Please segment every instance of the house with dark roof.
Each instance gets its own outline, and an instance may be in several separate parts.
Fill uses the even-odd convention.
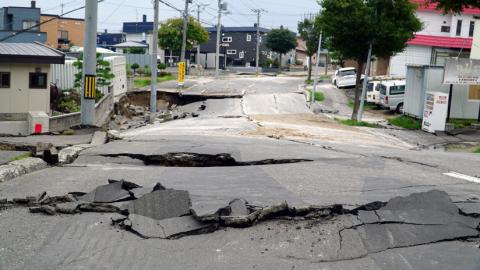
[[[32,42],[36,41],[45,43],[47,39],[47,35],[45,32],[41,32],[38,26],[40,22],[40,8],[37,8],[33,0],[30,7],[6,7],[0,8],[0,38],[1,42]],[[17,33],[20,31],[25,31],[20,34]]]
[[[466,8],[460,13],[451,13],[445,14],[440,10],[436,9],[436,4],[432,4],[427,0],[409,0],[417,5],[416,16],[424,23],[424,28],[420,31],[416,33],[414,38],[407,42],[407,48],[402,52],[390,58],[389,68],[390,74],[404,76],[406,75],[407,65],[411,64],[422,65],[438,65],[443,66],[446,58],[455,57],[468,58],[471,50],[475,25],[475,21],[474,16],[480,16],[480,8]]]
[[[115,47],[112,46],[114,45],[125,42],[127,37],[126,33],[111,33],[106,29],[102,32],[97,33],[97,39],[96,44],[97,42],[97,47],[101,47],[107,49],[115,51]]]
[[[10,43],[0,42],[0,127],[1,133],[6,134],[23,135],[32,133],[29,129],[32,123],[29,123],[29,115],[31,114],[48,116],[50,112],[50,85],[52,76],[50,70],[52,64],[65,64],[65,55],[61,52],[38,42],[30,43]],[[47,124],[39,127],[40,132],[48,132],[48,121]]]
[[[153,50],[153,45],[152,47],[153,39],[153,34],[152,36],[153,28],[153,21],[147,21],[147,15],[143,15],[141,22],[124,22],[122,31],[126,34],[126,41],[117,42],[116,44],[121,43],[127,41],[131,41],[144,43],[148,45],[148,53],[151,54]],[[163,61],[165,53],[165,51],[157,46],[159,45],[156,43],[157,49],[157,58],[159,61]]]
[[[257,27],[256,25],[248,27],[221,27],[221,46],[220,50],[221,56],[220,63],[220,67],[229,66],[255,66],[256,56]],[[215,68],[215,62],[214,55],[216,51],[217,27],[210,27],[206,29],[209,33],[209,41],[200,45],[201,52],[200,63],[203,66],[207,68]],[[270,30],[266,28],[260,27],[260,66],[264,64],[267,58],[272,53],[265,47],[265,36]],[[191,58],[195,59],[194,54],[192,54]]]

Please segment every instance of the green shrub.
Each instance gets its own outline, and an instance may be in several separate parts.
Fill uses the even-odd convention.
[[[150,77],[152,74],[152,72],[150,68],[146,68],[144,74],[146,76]]]
[[[138,68],[137,71],[138,74],[143,75],[145,74],[145,69],[141,68]]]
[[[167,67],[165,63],[158,63],[157,67],[159,70],[163,70],[167,68],[165,67]]]
[[[133,69],[133,72],[136,73],[136,70],[140,67],[138,63],[134,63],[131,65],[131,69]]]

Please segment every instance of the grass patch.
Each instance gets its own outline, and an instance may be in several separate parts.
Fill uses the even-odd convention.
[[[322,80],[327,80],[331,79],[331,75],[321,75],[320,78]]]
[[[362,121],[358,122],[357,120],[348,119],[344,120],[336,120],[345,125],[352,126],[369,127],[373,128],[378,126],[375,124],[374,124]]]
[[[306,79],[304,82],[306,83],[304,84],[311,85],[312,85],[314,81],[311,79],[310,80]]]
[[[421,120],[420,120],[410,117],[404,115],[394,118],[388,119],[388,122],[393,125],[396,126],[404,128],[410,130],[417,130],[421,129],[422,125],[422,124]]]
[[[10,161],[17,161],[25,159],[31,157],[31,153],[26,153],[19,155],[11,159]]]
[[[475,150],[474,153],[479,153],[480,155],[480,148],[479,148]]]
[[[477,122],[479,121],[472,119],[450,119],[449,123],[453,124],[456,129],[465,128],[469,127],[473,124],[479,123]]]
[[[322,92],[316,91],[315,94],[314,99],[315,97],[315,101],[321,102],[325,100],[325,96]]]
[[[151,78],[145,77],[139,77],[135,79],[134,80],[134,86],[137,88],[141,88],[146,86],[151,85]],[[162,76],[157,78],[157,83],[163,82],[175,79],[173,75],[169,74],[168,75]]]

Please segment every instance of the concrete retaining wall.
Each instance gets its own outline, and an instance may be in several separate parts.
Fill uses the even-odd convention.
[[[72,113],[58,116],[54,116],[50,118],[50,132],[59,132],[81,124],[81,117],[80,112],[75,112],[77,113]],[[108,120],[113,109],[114,99],[112,94],[106,94],[95,106],[95,125],[100,126],[104,125]]]

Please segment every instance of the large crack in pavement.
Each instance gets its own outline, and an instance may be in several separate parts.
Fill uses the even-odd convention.
[[[44,192],[36,196],[6,200],[0,200],[0,209],[12,207],[28,207],[30,212],[51,215],[77,214],[84,212],[108,212],[115,213],[111,226],[126,230],[145,239],[176,239],[193,235],[211,233],[221,228],[227,229],[231,227],[240,228],[254,227],[264,222],[278,220],[288,221],[291,227],[299,228],[303,224],[305,229],[310,228],[311,232],[304,232],[311,237],[317,237],[313,230],[319,226],[329,228],[327,235],[337,235],[329,241],[337,242],[337,250],[325,258],[314,258],[298,254],[293,249],[285,257],[309,260],[313,262],[331,262],[358,259],[392,249],[405,248],[449,241],[479,240],[480,234],[480,217],[478,213],[465,214],[453,203],[447,193],[437,190],[412,194],[405,197],[396,197],[386,202],[372,202],[348,211],[341,205],[319,206],[291,206],[285,201],[269,205],[254,205],[241,198],[234,198],[226,205],[213,212],[207,213],[197,210],[202,208],[201,202],[193,205],[188,191],[169,189],[158,183],[151,187],[143,187],[134,183],[122,180],[110,180],[107,185],[100,186],[88,193],[74,192],[61,196],[50,197]],[[333,227],[328,227],[325,222],[330,222]],[[352,246],[358,246],[358,249],[351,250]]]
[[[267,165],[306,162],[311,162],[311,159],[267,159],[251,161],[238,161],[228,153],[212,154],[204,154],[188,152],[174,152],[158,155],[150,155],[126,153],[110,154],[103,154],[99,156],[110,158],[127,157],[143,161],[145,165],[161,166],[168,167],[219,167],[242,166]]]

